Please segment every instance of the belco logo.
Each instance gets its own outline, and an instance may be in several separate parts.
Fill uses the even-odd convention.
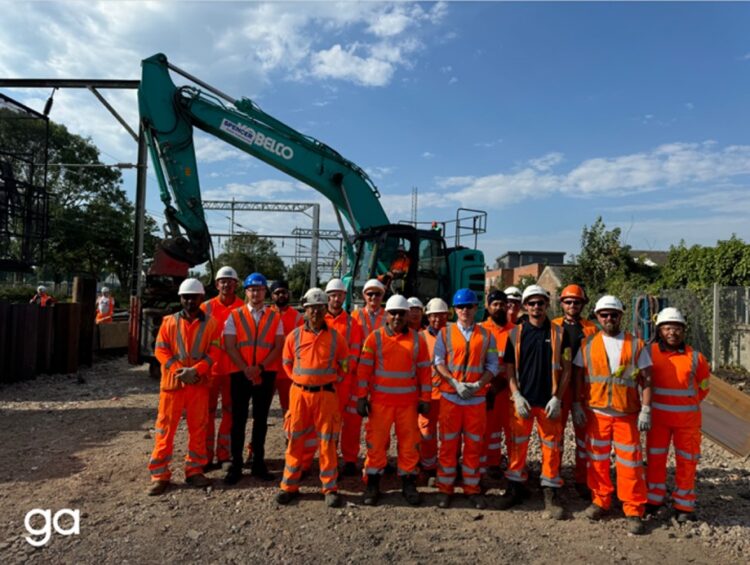
[[[53,517],[51,510],[33,509],[26,514],[24,522],[26,530],[31,535],[25,536],[25,540],[31,545],[35,547],[41,547],[47,544],[51,537],[53,528],[56,533],[63,536],[78,535],[80,532],[80,510],[62,509],[56,512]],[[61,520],[66,523],[65,517],[69,517],[71,524],[65,529],[61,524]],[[42,518],[42,527],[35,527],[34,521],[38,524],[38,520],[33,520],[37,516]],[[31,536],[40,536],[36,538]]]
[[[223,118],[220,129],[249,144],[258,146],[273,154],[280,156],[286,160],[291,160],[294,156],[294,150],[273,138],[265,135],[248,126],[238,124]]]

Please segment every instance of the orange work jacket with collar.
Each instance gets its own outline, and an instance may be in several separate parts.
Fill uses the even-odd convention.
[[[106,297],[102,296],[97,301],[96,323],[98,324],[112,321],[113,317],[115,302],[112,297]]]
[[[274,348],[278,327],[281,322],[279,312],[269,307],[265,307],[258,323],[256,324],[254,318],[246,306],[232,311],[231,313],[236,331],[236,347],[245,362],[250,366],[255,366],[261,364]],[[274,371],[280,368],[280,362],[274,362],[272,366],[264,367],[266,371]]]
[[[228,305],[224,305],[221,301],[219,295],[207,301],[204,301],[201,305],[201,310],[211,317],[216,320],[218,327],[222,330],[227,319],[232,311],[243,306],[244,302],[237,297]],[[229,374],[238,370],[226,352],[223,335],[220,337],[220,347],[221,351],[211,370],[212,375],[222,375]]]
[[[320,386],[341,381],[347,373],[348,349],[343,337],[335,330],[324,325],[316,334],[306,322],[303,326],[297,327],[286,337],[283,352],[283,368],[287,375],[294,383],[305,386]]]
[[[183,383],[175,377],[175,373],[178,369],[191,367],[196,369],[200,378],[199,385],[207,385],[211,367],[220,354],[219,344],[220,330],[215,320],[201,312],[190,322],[184,315],[182,311],[164,318],[160,327],[155,346],[155,356],[161,364],[161,380],[160,387],[162,391],[172,391],[185,387]]]
[[[348,351],[349,355],[348,362],[348,371],[352,374],[356,374],[357,367],[363,340],[363,332],[360,323],[353,316],[342,310],[336,317],[328,311],[325,316],[325,321],[328,327],[335,329],[339,334],[343,336],[345,341],[348,345]]]
[[[362,329],[363,337],[366,338],[374,331],[384,325],[385,321],[385,310],[381,307],[376,315],[372,315],[366,306],[354,311],[352,315],[359,323]]]
[[[486,359],[490,344],[491,333],[485,328],[478,324],[474,324],[470,338],[467,342],[456,323],[450,323],[445,327],[441,329],[441,334],[446,351],[445,362],[448,369],[457,381],[470,383],[479,381],[485,370]],[[444,392],[455,394],[455,390],[451,384],[442,379],[441,380],[439,389]],[[484,386],[475,396],[485,395],[488,387]]]
[[[664,415],[673,420],[679,420],[682,425],[694,425],[700,427],[701,423],[700,403],[709,393],[709,368],[705,357],[699,352],[687,345],[676,351],[670,351],[657,342],[652,344],[650,350],[652,362],[652,409],[655,417]]]
[[[584,365],[584,397],[589,408],[600,409],[610,409],[628,414],[639,412],[641,404],[638,387],[639,383],[637,363],[644,346],[643,340],[633,338],[631,334],[625,332],[618,368],[612,375],[603,337],[601,330],[597,334],[585,338],[581,345],[581,349]]]
[[[429,352],[423,336],[411,329],[396,334],[387,325],[376,330],[365,339],[357,371],[357,398],[370,397],[371,403],[392,406],[403,406],[413,404],[420,400],[429,402],[431,393],[431,377]]]
[[[433,335],[430,330],[430,328],[426,328],[420,332],[426,343],[431,363],[430,370],[432,387],[431,394],[431,400],[439,400],[441,396],[439,387],[442,380],[432,364],[432,360],[434,359],[434,349],[437,338],[437,333]]]
[[[552,383],[552,392],[555,393],[560,382],[562,374],[562,343],[564,333],[562,327],[550,322],[550,329],[551,333],[550,340],[551,351]],[[507,338],[511,343],[514,349],[515,367],[515,375],[517,380],[520,378],[519,365],[521,357],[521,346],[523,323],[521,323],[512,327]]]
[[[288,306],[282,311],[276,306],[271,307],[280,314],[284,337],[288,336],[295,328],[304,325],[304,318],[302,314],[294,308],[290,306]]]
[[[500,374],[506,378],[508,377],[504,373],[504,367],[503,352],[505,351],[510,332],[510,331],[517,326],[511,322],[507,322],[504,326],[498,326],[490,317],[480,325],[491,333],[495,339],[495,340],[499,354],[499,360]]]

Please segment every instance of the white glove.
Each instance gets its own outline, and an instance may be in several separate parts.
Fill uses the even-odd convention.
[[[477,381],[478,382],[465,383],[466,387],[470,392],[471,394],[468,398],[472,397],[480,390],[481,386],[479,382]]]
[[[573,417],[573,421],[576,426],[581,427],[585,425],[587,419],[586,414],[580,402],[574,402],[572,406]]]
[[[460,398],[465,399],[471,398],[473,396],[473,392],[470,388],[468,383],[459,382],[455,378],[451,378],[450,381],[451,384]]]
[[[638,419],[638,429],[643,432],[651,430],[651,407],[643,405],[641,409]]]
[[[196,368],[189,367],[179,369],[176,373],[176,377],[180,380],[186,384],[196,384],[200,379]]]
[[[556,419],[559,417],[561,409],[561,400],[553,395],[547,404],[545,408],[545,413],[548,418],[552,419]]]
[[[528,402],[518,390],[513,395],[513,399],[515,406],[516,411],[520,417],[524,419],[529,419],[530,415],[531,408]]]

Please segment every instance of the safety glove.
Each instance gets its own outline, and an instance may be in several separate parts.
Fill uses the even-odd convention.
[[[641,409],[638,419],[638,427],[639,431],[646,432],[651,429],[651,407],[643,405]]]
[[[184,383],[189,385],[198,383],[200,379],[198,374],[197,369],[190,367],[181,368],[176,371],[175,375],[178,379]]]
[[[429,414],[430,410],[431,407],[429,402],[423,401],[419,401],[418,404],[417,410],[418,414],[425,415],[425,416]]]
[[[584,426],[587,419],[586,414],[580,402],[574,402],[572,406],[573,418],[574,424],[579,427]]]
[[[553,395],[547,404],[545,408],[545,413],[548,418],[552,419],[556,419],[559,417],[561,410],[561,400]]]
[[[477,382],[465,383],[466,384],[466,388],[468,391],[468,396],[461,398],[467,399],[472,397],[479,391],[482,386],[478,381]]]
[[[469,398],[474,394],[467,388],[467,384],[456,380],[455,378],[451,378],[450,383],[453,387],[460,398],[465,399]]]
[[[516,411],[521,418],[526,419],[530,417],[531,408],[528,402],[518,390],[513,394],[513,399],[515,406]]]
[[[358,415],[364,418],[368,416],[370,407],[369,403],[366,397],[362,397],[357,399],[357,403],[356,410]]]

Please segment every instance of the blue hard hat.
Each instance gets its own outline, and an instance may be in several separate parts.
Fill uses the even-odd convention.
[[[470,305],[478,305],[478,300],[477,296],[475,292],[467,288],[463,288],[458,290],[457,290],[453,297],[452,302],[453,306]]]
[[[264,275],[260,273],[255,272],[247,276],[244,281],[244,287],[245,289],[252,286],[267,286],[267,281]]]

